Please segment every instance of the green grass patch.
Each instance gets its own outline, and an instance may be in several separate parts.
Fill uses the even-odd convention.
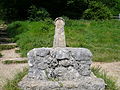
[[[13,49],[14,48],[18,46],[14,45],[2,45],[1,43],[0,47],[0,51],[5,50]]]
[[[15,50],[16,53],[20,53],[20,50]]]
[[[29,61],[27,60],[20,60],[22,61],[18,60],[20,61],[16,60],[6,60],[1,62],[4,64],[16,64],[23,63],[27,63]]]
[[[96,76],[99,78],[105,79],[104,80],[107,85],[105,90],[118,90],[117,85],[116,87],[115,82],[111,77],[107,76],[107,74],[105,72],[101,71],[99,67],[98,68],[94,68],[93,66],[92,71],[95,75]]]
[[[3,56],[0,52],[0,58]]]
[[[65,31],[67,46],[70,47],[82,47],[90,49],[93,54],[93,61],[105,62],[120,61],[120,21],[116,20],[97,21],[76,20],[68,20],[68,19],[66,20]],[[52,47],[54,34],[55,29],[54,31],[55,25],[54,27],[53,21],[49,21],[50,20],[46,21],[35,22],[23,21],[18,21],[8,25],[8,29],[6,30],[10,33],[9,34],[17,43],[20,48],[20,53],[23,55],[21,56],[26,56],[28,51],[34,48],[47,47]]]
[[[6,85],[4,85],[3,90],[22,90],[18,87],[17,83],[18,85],[18,82],[20,82],[24,76],[28,73],[28,69],[26,67],[25,69],[24,67],[23,72],[18,72],[20,73],[16,74],[14,79],[12,80],[8,80]]]

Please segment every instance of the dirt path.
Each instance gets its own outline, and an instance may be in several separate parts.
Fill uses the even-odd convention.
[[[15,53],[15,50],[18,48],[15,48],[13,49],[0,51],[1,54],[3,55],[1,59],[0,57],[0,60],[4,61],[5,60],[27,60],[27,58],[21,58],[19,53]]]
[[[10,65],[6,64],[3,64],[2,61],[9,60],[27,60],[27,58],[21,58],[19,54],[17,53],[15,53],[16,48],[13,49],[0,51],[3,56],[4,57],[0,58],[0,90],[2,90],[2,88],[4,85],[5,83],[6,85],[6,80],[11,79],[13,79],[15,75],[19,72],[23,70],[23,68],[27,67],[29,65],[27,64],[8,64]],[[12,44],[11,42],[10,46]]]
[[[20,54],[16,53],[15,50],[19,48],[13,48],[15,49],[5,50],[0,51],[1,54],[3,55],[1,59],[0,57],[0,90],[2,90],[2,88],[4,85],[5,83],[6,85],[6,80],[8,80],[9,78],[9,80],[14,78],[15,75],[19,72],[23,70],[23,68],[28,67],[28,66],[27,62],[26,64],[8,64],[10,65],[6,64],[3,64],[2,61],[7,60],[27,60],[27,58],[22,58],[21,59]],[[2,27],[2,30],[0,26],[0,45],[16,45],[16,43],[10,43],[10,38],[8,38],[7,34],[5,30],[6,29]]]
[[[112,77],[116,80],[116,84],[119,88],[120,86],[120,62],[104,63],[105,62],[94,62],[92,65],[92,67],[101,67],[101,69],[105,71],[109,77],[110,76]]]
[[[0,52],[3,56],[4,57],[0,58],[0,90],[2,90],[2,88],[4,85],[5,83],[6,85],[6,80],[10,79],[14,79],[12,78],[19,72],[23,70],[23,68],[27,67],[29,65],[27,64],[8,64],[10,65],[6,64],[3,64],[2,61],[9,60],[27,60],[27,58],[21,58],[20,55],[21,54],[15,53],[16,48],[13,49],[0,51]],[[10,45],[12,45],[12,43],[7,44]]]
[[[1,60],[0,63],[0,90],[2,90],[3,85],[7,82],[5,81],[8,80],[9,78],[9,80],[14,78],[15,75],[19,72],[23,70],[23,68],[27,67],[29,65],[25,64],[14,64],[6,65],[1,63]]]

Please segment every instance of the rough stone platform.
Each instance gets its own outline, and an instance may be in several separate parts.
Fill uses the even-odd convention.
[[[26,90],[105,90],[105,84],[104,80],[95,77],[93,73],[92,73],[90,69],[92,54],[88,49],[84,48],[69,48],[65,47],[67,48],[36,48],[32,50],[28,53],[28,57],[29,61],[28,60],[29,66],[29,72],[23,80],[18,84],[21,89]]]

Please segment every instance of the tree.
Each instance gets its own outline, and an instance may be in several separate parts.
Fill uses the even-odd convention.
[[[103,20],[107,19],[111,19],[112,14],[111,13],[108,7],[105,6],[102,2],[90,1],[89,4],[89,8],[85,10],[84,15],[83,13],[83,18],[86,19],[99,20],[97,19]]]

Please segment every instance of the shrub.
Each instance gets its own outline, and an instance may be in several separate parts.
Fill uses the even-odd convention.
[[[28,31],[28,28],[26,28],[29,22],[28,21],[20,23],[22,22],[18,21],[15,21],[17,22],[13,22],[13,23],[8,25],[7,32],[8,36],[14,38],[12,40],[14,43],[17,39],[18,40],[17,34],[18,35],[26,31]]]
[[[86,19],[98,20],[98,19],[102,20],[107,19],[111,19],[112,14],[111,13],[109,9],[104,5],[100,2],[92,1],[89,3],[89,8],[88,9],[84,11],[83,18]]]
[[[16,20],[17,16],[17,10],[14,8],[1,8],[0,11],[0,19],[8,21],[10,21],[13,20],[11,21]]]
[[[89,1],[94,1],[101,2],[107,6],[110,10],[113,15],[118,15],[120,12],[120,0],[91,0]]]
[[[37,7],[33,5],[31,6],[30,7],[28,11],[28,15],[29,13],[28,19],[31,21],[37,21],[44,20],[44,19],[49,17],[49,13],[43,8],[37,8]]]

